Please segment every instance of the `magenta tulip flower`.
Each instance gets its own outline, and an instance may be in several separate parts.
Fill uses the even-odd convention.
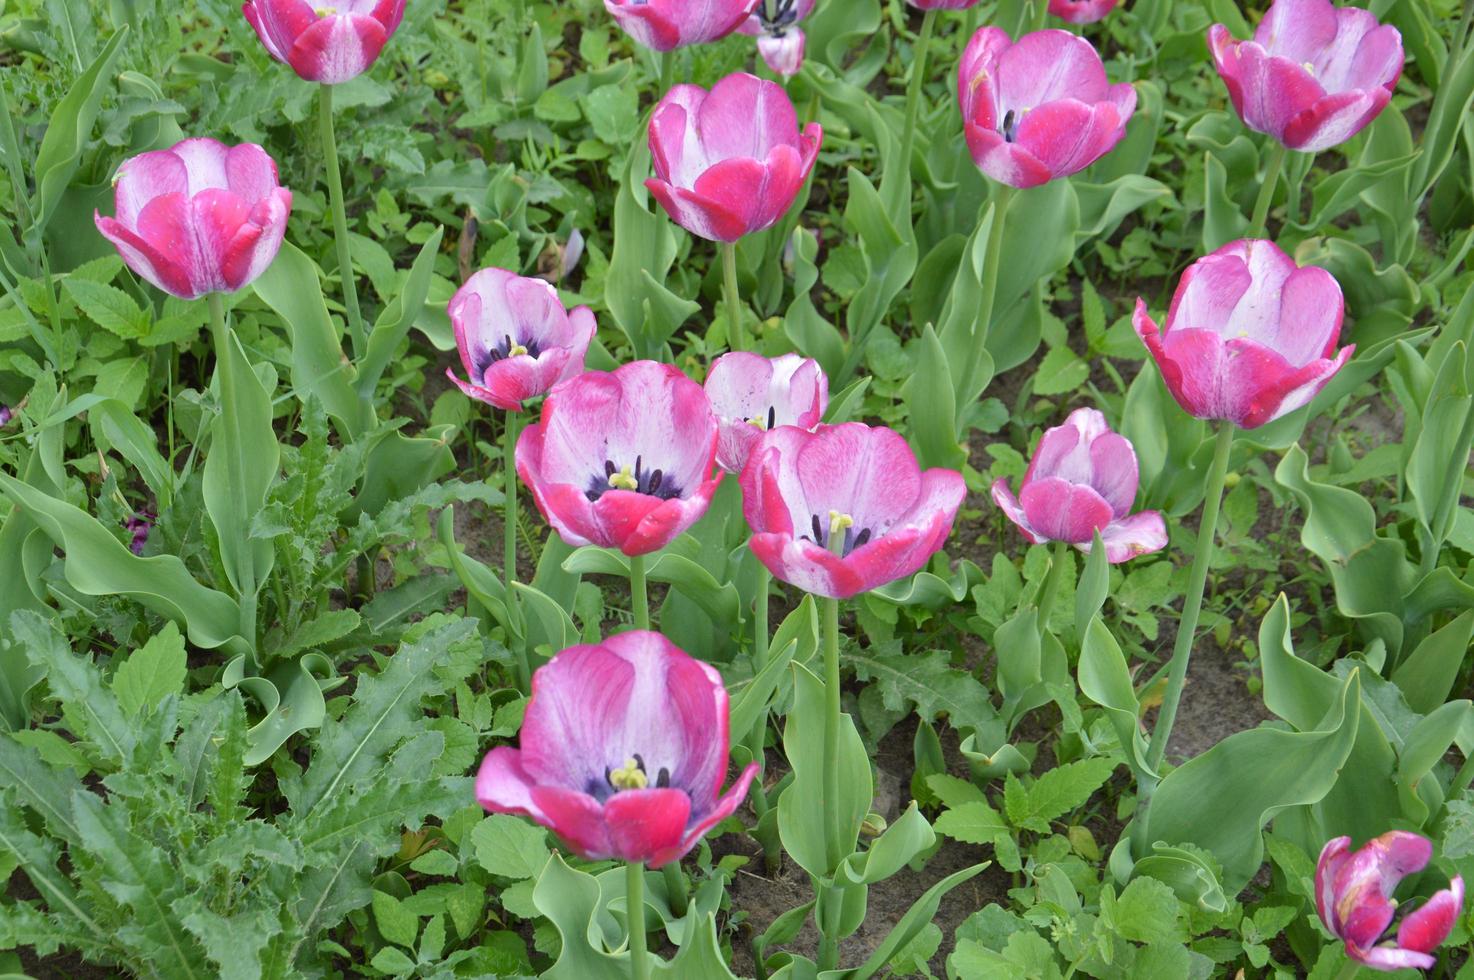
[[[288,65],[304,80],[327,84],[338,84],[355,78],[370,68],[400,24],[404,14],[406,0],[336,0],[326,5],[309,0],[245,0],[242,11],[271,57]]]
[[[97,229],[113,243],[128,266],[141,277],[170,294],[189,300],[211,292],[234,292],[256,279],[273,262],[283,239],[292,201],[291,191],[279,186],[276,164],[259,145],[246,144],[230,147],[208,138],[186,139],[168,150],[146,152],[123,162],[115,179],[115,218],[93,214]]]
[[[1054,28],[1027,34],[1014,43],[1002,28],[984,27],[975,34],[963,53],[958,82],[965,137],[976,165],[989,177],[1021,190],[1081,171],[1109,151],[1120,141],[1136,105],[1136,93],[1130,84],[1110,85],[1101,58],[1088,40]]]
[[[1335,351],[1345,309],[1340,286],[1329,272],[1314,266],[1300,267],[1271,241],[1240,239],[1195,262],[1183,273],[1163,326],[1160,330],[1139,298],[1133,324],[1162,373],[1166,385],[1182,408],[1197,418],[1227,420],[1246,430],[1261,426],[1307,404],[1354,353],[1354,345]]]
[[[962,475],[946,469],[921,470],[907,442],[892,429],[849,423],[810,431],[785,425],[770,431],[754,449],[740,478],[746,519],[753,532],[750,549],[776,578],[819,596],[845,599],[915,573],[944,545],[966,492]]]
[[[644,47],[661,52],[691,45],[708,43],[726,37],[740,27],[760,0],[604,0],[604,6],[624,31]]]
[[[994,501],[1033,544],[1063,541],[1088,554],[1099,531],[1109,562],[1116,563],[1163,549],[1169,541],[1164,520],[1156,510],[1131,514],[1138,485],[1138,462],[1130,441],[1111,430],[1101,412],[1089,408],[1075,410],[1062,425],[1050,429],[1042,436],[1015,498],[1006,479],[998,479],[991,488]]]
[[[485,757],[476,780],[476,798],[487,811],[527,816],[556,833],[574,851],[586,859],[643,862],[654,869],[684,856],[714,827],[737,810],[759,768],[749,764],[725,794],[720,793],[728,770],[729,730],[728,696],[718,671],[684,653],[656,632],[634,631],[616,635],[600,644],[567,648],[535,672],[520,735],[520,749],[496,747]]]
[[[719,470],[713,475],[718,426],[704,390],[671,365],[642,361],[625,364],[613,372],[585,372],[555,387],[544,403],[541,420],[521,433],[515,452],[517,470],[545,518],[569,544],[615,548],[632,557],[657,551],[695,523],[706,511],[723,475]]]
[[[1430,969],[1437,963],[1432,953],[1447,938],[1463,908],[1464,887],[1461,875],[1451,879],[1449,888],[1438,891],[1415,910],[1403,917],[1393,941],[1378,945],[1398,910],[1391,894],[1405,876],[1421,871],[1431,859],[1432,842],[1418,834],[1393,830],[1371,840],[1354,852],[1350,852],[1350,837],[1337,837],[1326,844],[1320,856],[1315,875],[1317,912],[1324,926],[1336,937],[1343,940],[1348,958],[1377,970]]]
[[[505,269],[489,268],[476,272],[452,298],[448,308],[463,366],[470,380],[462,380],[449,368],[446,374],[469,396],[508,411],[521,411],[524,401],[547,393],[556,383],[583,371],[585,355],[596,327],[593,312],[585,305],[566,312],[553,286],[541,279],[520,277]]]
[[[1080,24],[1095,23],[1105,18],[1118,4],[1120,0],[1049,0],[1049,13],[1069,23]]]
[[[795,109],[781,85],[744,73],[734,73],[719,81],[709,92],[695,85],[676,85],[659,103],[650,122],[649,141],[656,176],[645,181],[647,187],[674,221],[699,238],[729,243],[775,224],[794,202],[816,161],[823,130],[816,122],[799,131]]]
[[[793,76],[802,67],[806,46],[805,33],[796,25],[812,11],[815,0],[760,0],[755,10],[739,29],[745,35],[756,37],[759,53],[772,71],[785,78]]]
[[[811,431],[819,424],[828,404],[828,378],[815,360],[788,353],[772,360],[754,353],[732,352],[717,358],[710,369],[705,388],[719,423],[717,463],[729,473],[741,473],[753,448],[765,432],[780,426],[794,426]]]
[[[1372,121],[1387,105],[1404,66],[1404,53],[1400,34],[1395,27],[1380,24],[1371,12],[1357,7],[1336,8],[1329,0],[1275,0],[1256,30],[1253,41],[1237,41],[1223,24],[1212,25],[1207,36],[1214,60],[1238,115],[1250,129],[1270,135],[1290,149],[1312,153],[1343,143]]]

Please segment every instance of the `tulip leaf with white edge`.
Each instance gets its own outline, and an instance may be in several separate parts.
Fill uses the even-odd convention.
[[[289,242],[284,242],[275,262],[252,284],[257,295],[278,314],[290,340],[292,385],[302,398],[309,392],[316,396],[346,434],[355,436],[366,430],[373,422],[365,417],[355,387],[357,372],[342,351],[341,335],[328,314],[318,269],[311,259]]]
[[[0,472],[0,490],[10,497],[64,553],[62,572],[71,586],[86,595],[127,595],[161,615],[184,623],[191,642],[206,649],[224,648],[232,653],[249,649],[248,641],[239,635],[239,608],[234,598],[197,583],[180,559],[170,554],[144,558],[135,555],[95,518],[75,506],[55,498]]]
[[[396,298],[387,305],[374,325],[368,339],[368,347],[358,366],[358,389],[361,396],[371,397],[383,373],[397,352],[399,345],[407,335],[411,326],[420,316],[429,293],[435,260],[445,230],[441,225],[432,232],[421,247]]]
[[[1356,707],[1361,691],[1355,672],[1346,681],[1335,704],[1313,731],[1291,732],[1261,728],[1234,734],[1167,775],[1156,789],[1147,813],[1144,840],[1174,844],[1190,843],[1210,850],[1223,865],[1226,891],[1237,894],[1257,872],[1263,856],[1262,828],[1279,812],[1290,807],[1316,803],[1331,790],[1355,740],[1360,714]]]

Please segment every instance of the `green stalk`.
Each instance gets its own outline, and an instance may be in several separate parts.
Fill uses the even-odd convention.
[[[757,589],[754,606],[754,620],[752,666],[754,677],[767,666],[769,654],[769,593],[771,574],[765,566],[759,563]],[[769,807],[763,782],[767,727],[766,711],[756,721],[747,741],[753,759],[759,766],[758,774],[751,784],[749,798],[759,822],[765,817]],[[764,845],[765,865],[771,870],[776,870],[778,863],[777,849],[771,842]]]
[[[517,598],[514,586],[517,580],[518,493],[515,454],[521,420],[518,412],[507,412],[505,417],[504,436],[504,563],[503,567],[508,617],[515,621],[517,617]],[[519,680],[522,690],[530,692],[531,674],[525,643],[517,644],[516,655],[518,659]]]
[[[657,94],[657,101],[662,98],[669,91],[673,84],[675,61],[676,55],[674,51],[660,52],[656,56],[659,62],[659,90]]]
[[[331,85],[320,85],[319,112],[320,136],[325,165],[336,243],[337,257],[352,350],[355,358],[362,357],[366,350],[366,337],[357,295],[342,187],[342,181],[333,123],[333,89]]]
[[[729,348],[733,351],[740,351],[745,349],[740,306],[740,294],[737,275],[736,246],[734,242],[723,242],[721,246],[725,299],[729,314]]]
[[[958,405],[959,417],[964,406],[961,399],[965,396],[970,400],[986,351],[986,346],[992,322],[998,283],[998,271],[1007,216],[1016,192],[1013,187],[999,184],[991,205],[992,219],[984,257],[983,280],[981,284],[981,294],[972,329],[970,357],[958,391]]]
[[[241,635],[254,651],[256,644],[257,595],[254,564],[247,551],[242,557],[237,570],[240,588],[239,597],[239,630]],[[223,298],[217,291],[207,295],[207,305],[210,316],[213,345],[216,351],[217,365],[222,364],[231,337],[226,322]]]
[[[912,68],[907,90],[904,124],[901,145],[901,154],[897,164],[910,174],[914,141],[917,125],[930,45],[934,33],[937,14],[936,9],[927,9],[923,16],[922,26],[913,48]]]
[[[1069,559],[1068,550],[1070,545],[1063,541],[1054,541],[1051,550],[1050,566],[1048,570],[1037,601],[1038,621],[1041,633],[1047,632],[1049,619],[1063,576],[1063,567]]]
[[[642,862],[629,862],[626,866],[626,874],[628,942],[631,961],[631,975],[634,980],[649,980],[651,973],[647,947],[647,939],[645,923],[644,882],[644,866]]]
[[[1361,965],[1355,960],[1348,958],[1337,974],[1336,980],[1351,980],[1358,975],[1361,969]]]
[[[629,557],[629,576],[632,601],[632,610],[635,628],[639,630],[650,630],[650,619],[644,555]]]
[[[1287,148],[1276,140],[1254,208],[1250,226],[1246,238],[1263,238],[1267,231],[1267,221],[1273,195],[1288,154]]]
[[[830,869],[836,868],[843,857],[840,837],[838,803],[840,794],[838,758],[841,729],[841,690],[839,656],[839,599],[826,598],[821,601],[823,609],[823,653],[825,704],[825,722],[823,751],[824,767],[824,807],[827,825],[826,840],[826,857]]]
[[[1220,421],[1212,463],[1209,471],[1197,545],[1191,567],[1189,583],[1168,672],[1167,688],[1154,728],[1147,755],[1147,766],[1154,773],[1161,765],[1181,698],[1200,614],[1215,541],[1215,534],[1235,428],[1229,421]]]
[[[677,917],[682,917],[686,915],[688,907],[688,884],[678,860],[672,860],[661,867],[665,882],[668,900],[673,914]]]

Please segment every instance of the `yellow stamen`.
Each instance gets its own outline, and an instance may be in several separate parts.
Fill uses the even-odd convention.
[[[639,484],[631,471],[630,467],[626,465],[617,472],[608,476],[609,485],[613,488],[633,491],[638,489]]]
[[[846,529],[851,528],[854,524],[854,519],[849,515],[832,509],[829,514],[830,521],[829,528],[829,532],[831,536],[836,535]]]
[[[762,431],[766,431],[766,420],[760,417],[754,417],[746,420],[748,424],[753,426]]]
[[[1303,62],[1303,67],[1308,74],[1314,79],[1316,73],[1314,66],[1311,62]]]
[[[514,357],[528,354],[528,349],[525,345],[517,344],[511,347],[508,352],[508,357]]]
[[[320,7],[315,10],[316,15],[320,18],[323,18],[333,16],[337,13],[337,9],[334,7],[328,6],[330,7]]]
[[[610,772],[609,779],[610,784],[617,790],[625,790],[642,789],[648,787],[648,778],[636,759],[627,758],[623,767]]]

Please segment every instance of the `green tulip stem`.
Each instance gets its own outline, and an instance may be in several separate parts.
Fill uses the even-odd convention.
[[[250,549],[242,551],[241,559],[236,570],[239,587],[239,631],[242,638],[255,650],[257,639],[257,589],[254,563],[250,555]],[[216,372],[222,375],[220,397],[229,406],[231,383],[225,367],[232,338],[227,324],[223,296],[218,292],[210,292],[207,297],[213,345],[216,352]]]
[[[1361,970],[1361,965],[1355,960],[1348,958],[1337,974],[1335,980],[1351,980],[1359,974]]]
[[[751,657],[753,674],[757,676],[767,665],[769,654],[769,594],[771,574],[765,566],[758,562],[757,583],[753,617],[753,645]],[[767,725],[766,711],[759,715],[748,738],[748,745],[754,761],[759,765],[758,775],[753,781],[749,797],[759,822],[769,809],[763,782]],[[775,848],[765,845],[765,858],[771,867],[776,867],[777,855]]]
[[[628,943],[631,963],[631,977],[635,980],[649,980],[651,973],[647,944],[644,890],[644,863],[631,861],[626,864],[627,905],[626,914],[629,937]]]
[[[990,203],[991,219],[982,272],[981,294],[974,319],[968,363],[958,391],[971,397],[986,354],[986,346],[992,323],[998,284],[998,273],[1008,212],[1017,191],[1010,186],[999,184]],[[959,403],[960,410],[965,406]]]
[[[659,78],[658,82],[659,88],[656,98],[657,103],[672,88],[676,55],[676,51],[658,52],[656,56],[659,63]]]
[[[1063,568],[1069,560],[1069,543],[1062,541],[1055,541],[1052,545],[1050,555],[1050,564],[1037,599],[1037,608],[1038,624],[1041,635],[1048,630],[1048,623],[1063,575]]]
[[[662,866],[662,872],[666,886],[667,898],[673,914],[678,918],[686,915],[688,907],[688,882],[682,871],[679,860],[673,860]]]
[[[515,451],[520,429],[520,413],[510,411],[505,413],[503,465],[504,469],[504,561],[503,568],[507,610],[510,619],[515,620],[517,616],[517,597],[515,586],[517,580],[518,524],[518,482],[515,461]],[[517,645],[516,655],[518,659],[519,679],[522,690],[530,691],[531,673],[524,642]]]
[[[645,555],[629,556],[629,576],[634,627],[639,630],[650,630],[650,620],[645,562]]]
[[[324,83],[319,89],[319,112],[320,134],[334,226],[338,264],[350,339],[355,358],[363,356],[366,349],[366,336],[358,301],[344,201],[341,174],[333,122],[333,86]]]
[[[821,603],[823,610],[823,650],[825,705],[825,722],[823,752],[824,777],[823,800],[827,865],[835,875],[844,856],[841,852],[843,847],[839,800],[840,792],[839,741],[841,733],[841,696],[839,654],[839,623],[840,599],[824,598]],[[821,972],[837,968],[839,957],[839,943],[837,915],[819,923],[821,936],[818,965]],[[838,888],[832,885],[819,885],[828,890],[827,905],[836,912],[842,902]],[[831,540],[844,537],[831,532]]]
[[[906,97],[904,124],[899,157],[897,163],[908,175],[911,169],[912,155],[926,73],[929,50],[934,32],[937,13],[936,9],[929,9],[924,12],[921,28],[913,47],[912,67]]]
[[[1154,728],[1147,755],[1148,770],[1156,772],[1162,763],[1185,683],[1193,642],[1201,611],[1208,569],[1211,563],[1216,529],[1235,429],[1231,422],[1220,421],[1213,459],[1209,470],[1198,538],[1172,656],[1169,662],[1166,692]]]
[[[741,351],[745,349],[741,313],[740,294],[737,271],[736,246],[735,242],[723,242],[721,246],[721,251],[724,285],[724,297],[729,317],[729,348],[733,351]]]
[[[1287,148],[1276,140],[1255,204],[1250,226],[1246,235],[1249,238],[1261,238],[1266,235],[1268,215],[1274,194],[1288,154]]]

